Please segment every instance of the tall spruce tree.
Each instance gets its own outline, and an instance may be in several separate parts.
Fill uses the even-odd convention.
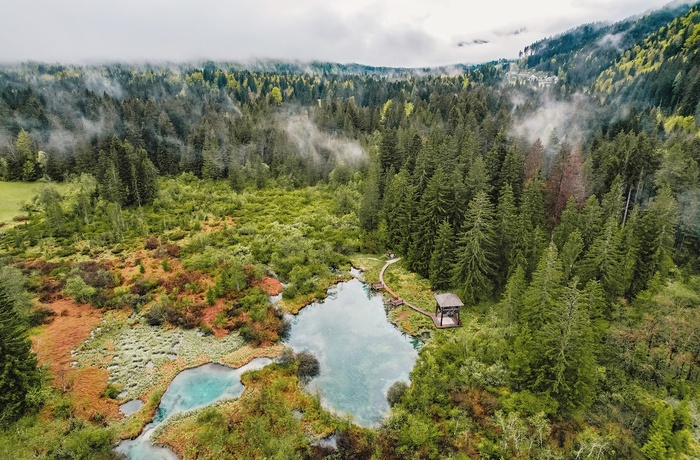
[[[637,241],[639,242],[636,265],[632,289],[634,293],[646,289],[648,283],[657,271],[663,278],[674,265],[672,257],[678,213],[677,203],[670,190],[665,188],[660,191],[657,196],[650,200],[648,207],[643,210],[636,224]]]
[[[537,330],[535,342],[540,349],[536,354],[539,358],[535,364],[537,377],[533,383],[534,389],[550,394],[559,402],[561,411],[565,413],[576,412],[592,404],[597,379],[596,360],[596,348],[588,310],[580,291],[576,287],[578,280],[574,279],[563,291],[552,319]]]
[[[603,288],[611,300],[623,293],[624,283],[623,259],[621,249],[620,233],[618,226],[618,216],[611,215],[601,233],[592,243],[580,265],[580,272],[582,281],[587,282],[594,279],[601,281]]]
[[[453,269],[454,241],[454,233],[451,224],[446,219],[439,226],[433,251],[430,259],[429,278],[433,290],[443,290],[449,288],[451,284],[451,277]]]
[[[498,256],[494,209],[486,192],[481,190],[472,200],[469,205],[462,233],[458,240],[454,280],[455,285],[461,286],[464,297],[468,302],[491,297],[493,288],[493,281],[497,268],[496,263]]]
[[[573,276],[577,262],[578,262],[584,247],[583,240],[579,231],[576,230],[570,233],[560,252],[560,259],[562,263],[563,274],[563,278],[566,282]]]
[[[500,191],[497,209],[497,229],[499,257],[498,256],[499,275],[501,283],[521,262],[522,249],[518,243],[519,233],[522,233],[515,204],[515,200],[511,185],[507,182]]]
[[[531,282],[524,296],[523,313],[520,319],[534,331],[538,330],[545,324],[551,322],[552,316],[556,314],[556,306],[561,296],[563,273],[556,246],[552,241],[539,261]]]
[[[425,277],[429,277],[429,265],[439,225],[444,220],[450,218],[453,207],[453,201],[452,189],[448,180],[449,176],[443,167],[439,167],[430,180],[420,201],[417,226],[418,232],[414,237],[408,259],[409,264],[413,270]]]
[[[217,179],[224,176],[225,166],[225,162],[219,144],[217,136],[213,129],[209,129],[206,134],[202,151],[202,177],[206,179]]]
[[[26,395],[41,384],[41,380],[35,355],[31,351],[31,343],[26,335],[25,328],[4,285],[0,283],[0,428],[5,427],[23,415],[30,405]]]

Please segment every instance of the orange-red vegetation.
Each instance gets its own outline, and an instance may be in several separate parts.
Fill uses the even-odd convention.
[[[115,400],[103,397],[103,393],[107,385],[107,380],[109,376],[109,371],[93,366],[88,366],[83,368],[75,369],[71,376],[72,380],[71,391],[73,398],[73,405],[76,415],[88,419],[94,419],[98,414],[108,419],[116,419],[120,417],[119,408],[119,403]]]
[[[264,276],[254,284],[259,287],[269,295],[277,295],[281,293],[283,289],[282,283],[278,280],[274,278]]]
[[[32,337],[33,348],[36,353],[40,363],[49,363],[52,374],[57,377],[61,371],[71,370],[70,362],[74,360],[70,352],[78,347],[84,340],[88,338],[92,329],[99,324],[102,316],[101,312],[87,304],[83,305],[78,305],[70,299],[64,299],[45,305],[55,313],[53,321],[49,324],[41,327],[38,334]],[[57,382],[53,383],[58,386]]]
[[[33,348],[41,365],[47,363],[53,377],[52,385],[58,389],[69,393],[72,397],[75,413],[90,420],[96,413],[108,418],[118,418],[118,402],[101,397],[107,385],[108,371],[92,366],[81,368],[75,368],[70,365],[74,359],[71,352],[90,336],[90,332],[101,322],[102,313],[89,305],[78,305],[68,299],[62,299],[46,305],[55,315],[50,323],[39,328],[37,334],[32,337]]]
[[[228,334],[228,330],[224,326],[226,325],[215,325],[216,319],[219,314],[224,314],[225,304],[224,299],[218,299],[214,305],[208,306],[202,310],[201,322],[211,328],[215,337],[220,338],[225,336]]]
[[[452,403],[465,409],[469,415],[481,424],[487,427],[490,423],[490,418],[495,412],[499,408],[499,404],[497,398],[488,392],[472,389],[472,390],[456,392],[451,395],[451,399]]]

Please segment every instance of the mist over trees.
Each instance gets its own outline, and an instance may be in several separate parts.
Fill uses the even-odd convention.
[[[274,233],[279,240],[241,250],[237,240],[255,234],[255,227],[223,231],[215,251],[204,243],[187,249],[204,257],[229,245],[276,268],[289,299],[318,290],[317,280],[340,266],[344,256],[359,251],[400,255],[406,268],[428,280],[434,291],[458,291],[473,318],[461,330],[436,334],[422,351],[408,386],[391,387],[392,413],[372,435],[342,434],[341,453],[364,452],[360,446],[374,445],[383,458],[583,458],[682,458],[693,455],[697,439],[691,440],[700,379],[700,343],[694,321],[700,304],[700,177],[695,58],[697,6],[675,21],[666,13],[639,19],[645,23],[611,29],[642,37],[623,53],[588,49],[604,30],[591,27],[534,45],[516,66],[560,73],[558,83],[543,87],[507,81],[511,63],[488,65],[450,75],[355,68],[341,72],[318,65],[305,70],[279,63],[263,70],[209,62],[199,66],[70,66],[31,64],[0,68],[0,177],[5,180],[69,182],[69,194],[46,187],[27,208],[30,223],[7,230],[15,256],[44,238],[66,243],[75,234],[94,235],[111,244],[164,230],[166,223],[144,213],[167,213],[175,203],[193,213],[198,205],[182,188],[225,187],[233,196],[230,210],[269,190],[320,190],[332,197],[332,213],[359,242],[314,227],[315,236],[328,242],[304,246],[294,234]],[[7,313],[7,335],[30,369],[19,368],[21,388],[7,402],[8,424],[22,413],[36,370],[13,314]],[[230,292],[249,288],[240,254],[228,257],[207,297],[210,306]],[[70,296],[96,302],[100,293],[71,276]],[[580,74],[579,49],[590,50],[595,76]],[[163,324],[172,308],[164,303],[148,319]],[[570,114],[556,126],[542,118],[546,111]],[[654,51],[665,57],[657,68],[640,56]],[[249,308],[251,317],[265,320],[269,310]],[[563,57],[561,69],[549,69],[552,55]],[[307,374],[312,376],[319,366],[309,358]],[[258,338],[256,328],[246,324],[245,335]],[[0,308],[10,309],[0,288]],[[190,326],[197,318],[176,318]],[[247,308],[244,300],[231,311]]]

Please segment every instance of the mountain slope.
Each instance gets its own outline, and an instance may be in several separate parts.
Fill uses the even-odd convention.
[[[640,17],[629,18],[613,24],[597,23],[585,24],[557,36],[544,39],[534,43],[525,49],[525,56],[521,62],[527,69],[556,73],[570,87],[588,86],[597,78],[600,73],[612,66],[625,51],[639,44],[646,38],[668,24],[676,18],[687,13],[691,6],[685,5],[671,5]]]
[[[658,106],[667,114],[676,113],[683,116],[695,115],[700,98],[700,5],[696,5],[685,14],[646,38],[642,43],[627,51],[609,68],[602,72],[595,82],[595,90],[602,95],[615,95],[623,100]]]

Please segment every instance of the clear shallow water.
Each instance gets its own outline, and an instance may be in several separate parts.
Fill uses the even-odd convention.
[[[379,423],[389,407],[385,395],[390,386],[398,380],[408,381],[417,356],[418,342],[403,334],[387,321],[381,296],[370,292],[368,286],[355,279],[332,287],[325,302],[308,305],[296,316],[289,317],[292,324],[288,344],[296,351],[309,350],[320,360],[320,375],[310,382],[311,390],[319,389],[325,406],[333,410],[352,415],[356,424],[370,426]]]
[[[244,387],[240,380],[240,376],[246,371],[260,369],[272,361],[267,358],[257,358],[246,365],[236,369],[217,364],[208,364],[183,371],[174,378],[161,400],[152,423],[148,424],[138,438],[121,442],[116,449],[120,453],[125,454],[129,460],[169,460],[178,458],[171,450],[151,445],[150,439],[154,431],[164,420],[175,414],[204,407],[222,399],[236,398],[243,392]]]
[[[129,416],[141,409],[143,405],[142,401],[138,399],[134,399],[120,405],[120,410],[125,416]]]

